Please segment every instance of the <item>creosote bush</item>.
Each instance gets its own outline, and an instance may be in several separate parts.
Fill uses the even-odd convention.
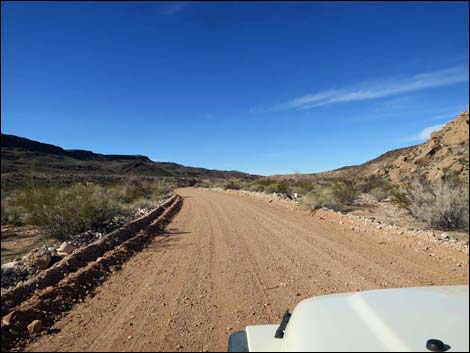
[[[119,214],[121,210],[117,202],[113,199],[112,195],[101,187],[93,184],[88,183],[86,184],[76,184],[67,188],[30,188],[24,191],[17,200],[18,204],[22,206],[26,212],[26,223],[43,227],[50,236],[59,239],[66,239],[79,233],[85,231],[111,219],[114,215]]]
[[[7,198],[2,198],[2,224],[15,224],[14,220],[20,220],[27,224],[41,226],[50,236],[61,240],[67,239],[87,230],[95,228],[109,221],[115,216],[131,216],[137,208],[150,207],[173,188],[172,183],[164,179],[152,181],[136,178],[132,178],[125,184],[120,184],[106,187],[90,183],[78,183],[68,187],[30,187],[26,189],[17,191]]]
[[[358,197],[359,193],[357,187],[352,182],[338,181],[330,182],[323,185],[317,185],[314,190],[313,190],[302,197],[302,203],[309,208],[314,209],[325,207],[338,211],[348,209]]]
[[[18,226],[23,224],[24,219],[23,218],[24,210],[20,207],[14,204],[14,200],[11,196],[1,197],[1,225],[14,225]]]
[[[230,182],[224,186],[224,189],[227,190],[239,190],[241,189],[241,185],[238,182],[232,181]]]
[[[393,191],[394,202],[399,206],[406,209],[416,218],[426,223],[430,226],[434,228],[446,230],[469,230],[469,193],[468,184],[463,183],[455,178],[444,178],[436,182],[421,181],[415,182],[410,185]]]
[[[337,182],[333,184],[332,188],[332,192],[334,197],[339,204],[348,205],[348,206],[352,205],[354,201],[359,197],[359,191],[354,183],[347,181]]]
[[[280,180],[276,180],[268,178],[261,178],[250,183],[244,186],[243,188],[249,191],[253,191],[269,193],[282,193],[286,194],[291,192],[290,187],[286,181]]]
[[[389,195],[390,197],[390,189],[385,189],[381,187],[374,187],[374,188],[370,190],[369,194],[373,196],[373,197],[376,201],[380,202],[388,198]]]
[[[366,177],[364,181],[357,186],[359,191],[365,193],[372,195],[376,201],[380,202],[391,196],[392,191],[393,187],[391,183],[379,176],[375,176]]]

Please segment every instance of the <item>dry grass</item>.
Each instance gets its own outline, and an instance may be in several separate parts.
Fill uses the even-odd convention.
[[[407,209],[415,218],[424,222],[433,228],[447,230],[469,230],[469,191],[468,184],[460,182],[455,178],[445,178],[433,183],[423,181],[414,183],[410,185],[394,191],[393,195],[395,203],[401,207]]]

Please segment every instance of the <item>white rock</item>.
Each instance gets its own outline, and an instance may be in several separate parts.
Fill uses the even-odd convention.
[[[76,248],[75,246],[67,242],[65,242],[61,244],[57,251],[58,253],[68,255],[72,253]]]

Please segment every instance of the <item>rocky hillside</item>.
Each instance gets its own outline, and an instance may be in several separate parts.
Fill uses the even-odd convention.
[[[393,182],[401,182],[408,181],[418,178],[423,178],[433,181],[450,172],[454,172],[464,181],[468,182],[469,174],[469,111],[461,113],[458,117],[448,123],[440,130],[433,133],[428,141],[422,144],[398,149],[390,151],[370,161],[359,165],[343,167],[335,170],[313,174],[283,175],[278,175],[271,177],[277,179],[318,180],[327,178],[350,179],[359,179],[375,175],[382,176]]]
[[[378,173],[378,171],[386,169],[390,165],[398,158],[403,155],[410,153],[418,147],[416,145],[408,147],[397,149],[387,152],[372,160],[366,162],[360,165],[343,167],[332,171],[325,172],[318,174],[323,177],[334,178],[363,178],[368,176],[373,175]]]
[[[448,173],[455,173],[464,181],[468,182],[469,174],[469,114],[468,111],[461,114],[453,120],[445,125],[442,129],[433,133],[427,142],[407,151],[401,155],[391,163],[375,171],[376,174],[389,176],[392,181],[403,181],[418,177],[424,177],[431,181],[436,180]]]
[[[10,188],[33,182],[40,183],[68,184],[79,181],[90,181],[102,183],[109,183],[118,182],[130,176],[139,176],[147,178],[164,177],[172,178],[184,185],[196,184],[200,179],[235,179],[250,180],[256,178],[257,176],[235,171],[226,171],[212,170],[201,168],[189,167],[174,163],[152,161],[148,157],[140,155],[106,155],[84,150],[66,150],[60,147],[31,140],[13,135],[1,134],[1,174],[2,188]]]

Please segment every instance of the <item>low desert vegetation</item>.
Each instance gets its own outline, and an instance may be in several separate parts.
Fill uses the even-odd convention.
[[[376,175],[365,178],[363,182],[358,183],[357,187],[359,192],[371,195],[377,202],[381,202],[391,196],[392,194],[393,185],[382,177],[374,176]]]
[[[415,218],[424,222],[434,228],[446,230],[460,230],[469,231],[469,191],[468,184],[460,182],[458,178],[450,177],[446,177],[432,183],[427,181],[416,181],[409,185],[404,185],[393,190],[393,201],[400,207],[407,209]]]
[[[282,180],[277,180],[269,178],[261,178],[245,185],[243,188],[249,191],[263,192],[268,193],[284,193],[286,194],[290,192],[289,186],[287,182]]]
[[[227,190],[240,190],[241,188],[240,182],[232,181],[230,182],[224,186],[224,189]]]
[[[150,207],[173,188],[172,183],[164,179],[151,182],[138,178],[130,178],[127,183],[109,186],[104,186],[91,183],[79,183],[66,187],[30,187],[10,192],[2,199],[1,217],[2,225],[7,224],[22,225],[20,224],[37,225],[44,229],[47,235],[60,240],[71,238],[75,235],[110,221],[115,216],[131,216],[137,208]]]
[[[273,178],[261,178],[250,182],[242,181],[233,181],[220,182],[216,185],[207,182],[204,187],[218,187],[227,190],[245,190],[269,194],[276,193],[292,196],[297,195],[299,201],[308,209],[317,209],[322,207],[345,212],[357,209],[360,200],[364,197],[377,202],[389,201],[400,208],[405,209],[416,219],[423,222],[433,229],[469,231],[468,203],[469,199],[468,184],[463,183],[457,176],[449,174],[437,182],[418,181],[406,184],[393,184],[381,176],[371,176],[355,181],[340,179],[327,179],[312,181],[307,181],[296,178],[288,180],[280,180]]]
[[[307,208],[316,209],[324,207],[339,211],[343,211],[349,209],[358,198],[359,196],[359,189],[355,184],[349,181],[332,181],[317,185],[312,190],[302,197],[302,202]]]

